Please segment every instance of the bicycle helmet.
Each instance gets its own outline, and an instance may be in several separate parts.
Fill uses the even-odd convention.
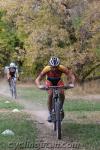
[[[57,57],[51,57],[49,61],[50,66],[56,67],[57,66],[60,64],[60,59]]]
[[[10,63],[10,67],[16,67],[15,64],[16,63]]]

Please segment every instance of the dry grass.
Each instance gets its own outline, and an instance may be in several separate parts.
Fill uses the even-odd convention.
[[[81,96],[90,94],[94,95],[93,94],[95,95],[98,94],[96,95],[100,94],[100,80],[96,81],[93,81],[86,83],[85,84],[80,86],[81,85],[76,85],[75,88],[66,92],[67,94],[67,95],[71,96],[76,95]]]
[[[91,112],[84,111],[82,112],[66,112],[65,115],[65,122],[67,119],[67,122],[71,122],[83,124],[100,124],[100,112],[99,111]]]

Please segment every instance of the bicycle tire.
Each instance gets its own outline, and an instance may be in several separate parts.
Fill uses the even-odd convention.
[[[57,128],[56,121],[56,109],[54,105],[54,111],[55,115],[54,122],[54,131],[56,131],[56,126]]]
[[[14,89],[13,94],[15,95],[13,95],[16,100],[17,95],[16,90],[16,85],[14,85]],[[15,84],[15,83],[14,82],[14,84]]]
[[[11,79],[10,89],[11,91],[11,95],[13,98],[13,80]]]
[[[61,139],[61,121],[60,108],[60,104],[58,100],[56,103],[56,128],[57,138],[60,139]]]
[[[11,87],[11,94],[13,98],[13,89]]]
[[[55,104],[55,100],[56,99],[52,98],[52,118],[53,126],[53,130],[56,131],[56,114],[55,109],[56,111]]]
[[[11,90],[12,98],[15,98],[15,100],[17,96],[16,89],[16,82],[15,84],[14,79],[11,79]]]

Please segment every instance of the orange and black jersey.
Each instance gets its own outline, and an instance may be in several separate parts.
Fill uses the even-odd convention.
[[[63,65],[59,65],[56,69],[52,69],[52,66],[46,66],[42,71],[40,75],[41,77],[46,76],[48,81],[49,79],[50,81],[53,80],[60,80],[63,73],[67,75],[69,72],[68,68],[64,67]]]

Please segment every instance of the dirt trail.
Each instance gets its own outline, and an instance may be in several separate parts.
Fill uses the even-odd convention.
[[[52,124],[48,123],[47,120],[47,116],[48,114],[47,109],[44,108],[37,104],[32,103],[34,102],[24,100],[19,98],[16,101],[24,106],[25,110],[24,111],[30,114],[32,119],[33,119],[36,124],[38,131],[37,144],[35,148],[35,150],[85,150],[84,148],[80,148],[82,147],[77,143],[74,142],[76,141],[72,141],[70,137],[70,140],[69,137],[65,137],[63,136],[61,140],[57,140],[55,133],[54,134]],[[9,90],[9,87],[6,81],[1,81],[0,84],[0,96],[8,97],[10,101],[11,98]],[[37,107],[38,109],[38,110],[36,109]]]

